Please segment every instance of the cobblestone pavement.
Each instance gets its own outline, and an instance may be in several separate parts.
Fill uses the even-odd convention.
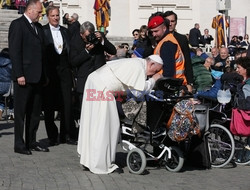
[[[83,171],[80,164],[75,145],[60,144],[59,146],[50,147],[50,152],[32,152],[33,154],[28,156],[14,153],[13,148],[14,137],[13,122],[6,123],[6,121],[0,121],[0,190],[120,190],[128,190],[173,190],[192,189],[196,190],[200,189],[217,190],[250,190],[250,166],[236,166],[238,167],[229,166],[225,168],[205,170],[184,165],[182,172],[176,173],[172,173],[163,168],[158,168],[147,166],[148,175],[136,175],[129,173],[128,168],[124,165],[124,174],[94,175],[88,171]],[[39,142],[44,143],[47,141],[45,130],[44,123],[42,120],[37,134]],[[120,162],[125,164],[126,154],[119,148],[117,153],[120,159]]]

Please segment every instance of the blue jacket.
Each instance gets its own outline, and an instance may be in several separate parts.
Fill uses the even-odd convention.
[[[216,101],[217,101],[217,94],[220,89],[221,89],[222,83],[221,85],[221,80],[219,79],[217,79],[213,86],[212,86],[210,90],[198,93],[197,96],[197,97],[210,99]]]
[[[4,57],[0,57],[0,94],[2,95],[8,92],[9,88],[10,88],[11,80],[11,72],[12,68],[11,61],[10,59]]]

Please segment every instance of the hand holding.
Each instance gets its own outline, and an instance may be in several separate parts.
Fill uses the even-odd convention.
[[[99,32],[95,32],[95,34],[99,41],[102,42],[103,38],[102,39],[102,34]]]
[[[216,67],[220,67],[224,65],[220,62],[217,62],[215,65]]]
[[[94,44],[92,44],[88,43],[88,45],[87,43],[85,48],[89,51],[93,49],[94,48]]]
[[[158,73],[155,74],[151,77],[156,81],[160,78],[162,78],[162,74]]]
[[[17,77],[17,81],[19,85],[24,86],[26,84],[25,79],[25,77],[23,76],[18,78]]]

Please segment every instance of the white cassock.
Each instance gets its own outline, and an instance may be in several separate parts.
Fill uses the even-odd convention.
[[[110,91],[114,92],[115,91],[124,92],[127,90],[136,90],[143,91],[145,86],[146,76],[146,59],[134,58],[129,59],[127,58],[108,62],[107,64],[90,74],[86,82],[85,86],[81,113],[79,134],[77,150],[80,156],[80,164],[81,164],[90,169],[90,171],[96,174],[107,174],[112,172],[119,167],[115,163],[116,148],[118,143],[119,135],[120,123],[115,99],[113,95]],[[100,94],[104,95],[101,98]]]

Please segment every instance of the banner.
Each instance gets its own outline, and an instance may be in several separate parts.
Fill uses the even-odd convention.
[[[246,18],[234,18],[230,17],[230,39],[229,39],[230,41],[232,37],[236,35],[237,36],[243,36],[243,38],[246,32]]]

